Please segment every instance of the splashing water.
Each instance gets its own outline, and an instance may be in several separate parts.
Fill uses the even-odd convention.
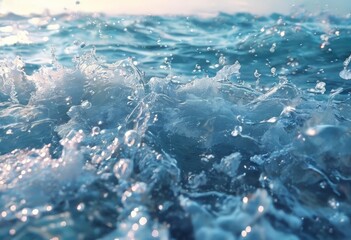
[[[351,60],[351,54],[344,62],[344,68],[340,73],[340,77],[346,80],[350,80],[351,78],[351,72],[348,68],[349,65]]]
[[[248,14],[220,15],[210,18],[188,17],[110,17],[94,15],[20,16],[9,14],[0,18],[0,58],[0,143],[0,239],[290,239],[350,239],[351,195],[351,119],[350,80],[350,64],[351,19],[324,15],[312,16],[303,15],[258,17]]]

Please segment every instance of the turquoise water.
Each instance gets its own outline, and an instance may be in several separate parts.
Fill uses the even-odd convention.
[[[325,13],[313,16],[300,12],[288,16],[276,14],[260,17],[244,13],[231,15],[219,14],[215,17],[119,16],[65,14],[52,16],[48,14],[26,17],[9,14],[0,18],[0,220],[0,239],[328,239],[351,239],[350,221],[351,213],[351,69],[351,18],[331,16]]]

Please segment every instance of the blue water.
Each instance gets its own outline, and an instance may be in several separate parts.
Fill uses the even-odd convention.
[[[0,233],[1,239],[264,239],[351,239],[351,191],[351,18],[331,16],[326,13],[313,15],[297,12],[289,16],[278,15],[256,16],[244,13],[232,15],[223,14],[213,17],[149,16],[115,17],[100,15],[65,14],[53,16],[48,14],[26,17],[10,14],[0,17]]]

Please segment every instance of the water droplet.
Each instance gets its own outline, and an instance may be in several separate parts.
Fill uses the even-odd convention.
[[[139,225],[136,223],[135,222],[132,226],[132,230],[135,231],[137,231],[139,229]]]
[[[6,211],[2,211],[1,213],[1,217],[5,218],[7,216],[7,212]]]
[[[235,137],[241,134],[242,130],[242,126],[235,126],[234,130],[231,132],[231,134],[234,138]]]
[[[244,123],[244,117],[240,115],[236,115],[238,116],[236,117],[237,121],[241,122],[239,123]]]
[[[6,135],[12,135],[13,133],[12,129],[8,129],[6,132]]]
[[[318,90],[322,93],[324,93],[326,89],[325,90],[326,83],[324,82],[320,82],[316,84],[315,89]]]
[[[331,208],[335,209],[339,207],[339,202],[334,198],[330,198],[332,199],[329,199],[328,203]]]
[[[77,206],[77,211],[81,212],[84,211],[85,207],[85,204],[83,203],[79,203]]]
[[[273,43],[269,51],[272,53],[274,53],[276,49],[276,43]]]
[[[92,130],[91,135],[94,136],[95,136],[101,133],[99,132],[101,131],[99,127],[97,126],[93,127]]]
[[[277,117],[273,117],[269,119],[265,122],[269,123],[273,123],[277,122],[278,118]]]
[[[154,229],[152,232],[152,237],[156,238],[159,237],[159,231]]]
[[[264,208],[261,204],[258,208],[258,212],[262,213],[264,210]]]
[[[92,104],[90,102],[86,100],[87,101],[83,101],[81,104],[82,108],[87,109],[91,108]]]
[[[324,181],[323,180],[320,184],[320,187],[323,189],[325,189],[327,185],[328,184]]]
[[[28,210],[29,209],[25,208],[23,210],[22,208],[22,212],[21,210],[22,215],[27,215],[28,214]]]
[[[139,224],[142,226],[146,224],[147,222],[147,218],[143,217],[141,217],[139,221]]]
[[[117,179],[125,179],[129,178],[133,171],[134,165],[132,160],[124,158],[121,158],[114,166],[113,171]]]
[[[219,58],[219,64],[221,65],[225,65],[227,61],[226,58],[227,57],[221,56]]]
[[[10,229],[9,232],[10,235],[15,235],[16,234],[16,230],[14,229]]]
[[[315,88],[308,89],[309,92],[313,93],[317,93],[324,94],[326,90],[326,83],[324,82],[318,82],[315,87]]]
[[[257,69],[256,69],[254,73],[255,78],[260,78],[261,74],[259,73]]]
[[[33,209],[32,212],[33,215],[35,216],[39,214],[39,210],[37,209]]]
[[[273,67],[271,68],[271,72],[273,75],[274,77],[276,74],[276,69],[277,68]]]
[[[140,141],[140,137],[138,133],[134,130],[130,130],[126,132],[124,137],[124,141],[127,146],[130,147],[135,146],[133,145],[138,145]]]

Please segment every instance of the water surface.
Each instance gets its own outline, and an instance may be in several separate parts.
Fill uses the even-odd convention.
[[[350,64],[351,18],[327,14],[311,15],[298,11],[288,16],[277,14],[257,16],[248,13],[222,14],[208,18],[192,16],[125,16],[115,17],[93,14],[34,15],[26,17],[8,13],[0,18],[0,212],[0,239],[284,239],[350,239],[351,195],[351,102],[350,98],[351,80]]]

